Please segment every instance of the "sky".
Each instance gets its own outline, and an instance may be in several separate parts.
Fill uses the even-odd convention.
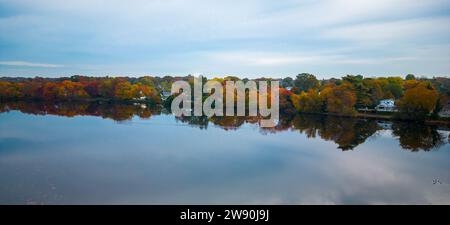
[[[340,77],[349,74],[361,74],[367,76],[403,76],[410,73],[420,76],[441,76],[450,77],[450,0],[282,0],[278,1],[266,0],[215,1],[211,0],[82,0],[0,0],[0,76],[49,77],[68,76],[78,74],[93,76],[194,75],[202,74],[208,77],[232,75],[242,77],[284,77],[306,72],[314,74],[320,78]]]

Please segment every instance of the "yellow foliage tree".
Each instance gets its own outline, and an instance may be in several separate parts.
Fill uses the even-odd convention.
[[[317,90],[313,89],[310,89],[306,92],[301,92],[301,94],[296,97],[296,104],[294,104],[294,107],[296,107],[298,111],[302,112],[311,113],[317,113],[322,112],[322,108],[323,102]]]
[[[428,82],[421,81],[414,84],[413,86],[412,82],[407,86],[408,88],[404,93],[403,97],[398,101],[399,111],[399,117],[405,119],[424,120],[430,113],[435,107],[438,100],[439,94],[432,85]]]

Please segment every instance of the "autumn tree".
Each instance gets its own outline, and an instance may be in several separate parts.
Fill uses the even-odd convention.
[[[99,83],[98,90],[99,96],[105,98],[114,98],[115,96],[115,91],[114,86],[113,79],[107,78],[106,79],[102,79]]]
[[[279,105],[280,111],[281,113],[291,115],[295,113],[296,111],[296,110],[293,104],[293,98],[292,100],[293,93],[283,88],[280,88],[279,93]],[[235,100],[237,99],[235,95]]]
[[[114,97],[119,100],[129,100],[134,98],[136,93],[135,90],[131,84],[127,81],[120,81],[115,85],[114,92]]]
[[[378,81],[381,86],[382,90],[383,90],[384,96],[383,98],[392,98],[397,99],[401,97],[403,93],[403,79],[400,77],[390,77],[386,78],[382,77],[381,78],[377,78]]]
[[[363,80],[363,84],[367,92],[364,96],[363,94],[363,99],[358,100],[362,106],[370,107],[372,108],[376,106],[383,97],[384,93],[383,94],[382,88],[380,84],[376,79],[371,78],[367,78]]]
[[[79,99],[88,97],[88,95],[84,89],[83,85],[79,82],[74,82],[67,80],[66,80],[61,83],[61,89],[63,90],[58,93],[63,94],[62,98],[67,99]]]
[[[424,120],[430,113],[435,107],[438,100],[439,93],[435,89],[430,82],[422,81],[414,83],[415,85],[410,84],[406,90],[402,98],[398,102],[399,112],[397,116],[403,119]]]
[[[20,85],[16,83],[6,82],[0,81],[0,99],[15,99],[20,98],[24,95],[23,94],[20,89],[21,89],[21,85]]]
[[[322,89],[320,94],[326,105],[327,112],[344,115],[354,115],[356,112],[354,107],[356,103],[356,95],[353,87],[349,82],[344,82],[340,85],[328,85]]]
[[[299,95],[295,97],[295,101],[294,105],[299,112],[312,113],[318,113],[322,112],[323,108],[323,101],[317,90],[313,89],[311,89],[307,92],[303,92]]]
[[[95,80],[94,81],[90,81],[85,83],[84,85],[84,89],[89,96],[93,98],[98,97],[99,97],[99,82]]]

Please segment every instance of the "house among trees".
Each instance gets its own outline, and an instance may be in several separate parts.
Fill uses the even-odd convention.
[[[138,97],[134,98],[134,100],[145,100],[148,98],[146,97],[145,97],[143,92],[140,90],[138,93]]]
[[[375,108],[376,111],[385,112],[393,112],[397,111],[395,104],[395,103],[394,99],[384,99],[380,101],[380,102]]]
[[[172,95],[170,91],[163,91],[159,94],[161,94],[161,98],[162,100],[166,100],[168,97]]]
[[[442,108],[443,109],[439,112],[439,116],[442,117],[450,117],[450,100],[447,100]],[[450,139],[450,136],[449,137]]]

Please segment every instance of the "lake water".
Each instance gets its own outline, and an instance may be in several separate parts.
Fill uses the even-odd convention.
[[[208,119],[203,117],[177,118],[160,109],[153,109],[139,105],[24,103],[0,103],[0,204],[249,204],[450,204],[450,158],[449,129],[445,127],[426,126],[403,123],[333,117],[303,116],[282,117],[277,128],[258,128],[258,118],[233,117]]]

